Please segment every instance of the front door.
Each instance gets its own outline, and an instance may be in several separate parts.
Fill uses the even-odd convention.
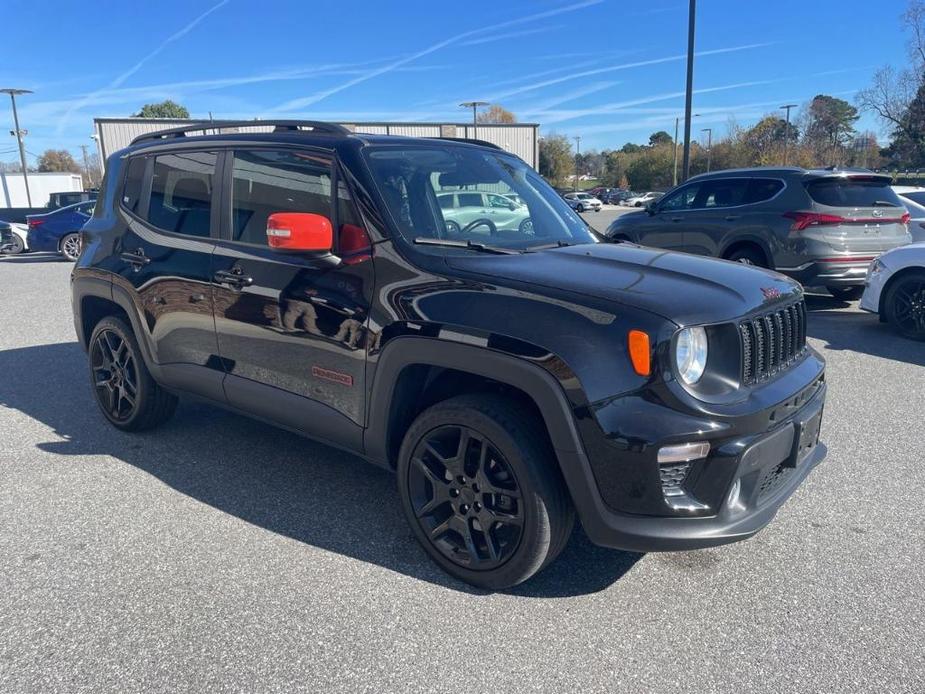
[[[638,242],[643,245],[679,251],[686,251],[684,230],[691,220],[691,207],[699,186],[695,183],[680,188],[654,203],[654,210],[639,214],[647,214],[648,218],[641,221],[638,227]]]
[[[117,213],[126,231],[118,235],[111,261],[115,285],[125,287],[127,296],[135,297],[137,313],[142,317],[141,329],[147,332],[145,343],[152,347],[154,364],[163,368],[162,378],[171,385],[176,377],[178,386],[223,400],[221,385],[224,375],[217,361],[218,350],[214,327],[211,290],[212,222],[217,203],[214,199],[216,152],[172,151],[158,154],[132,156],[126,164],[121,198]]]
[[[335,254],[303,253],[275,249],[267,246],[267,217],[276,212],[317,213],[331,219],[335,234],[335,252],[346,228],[352,242],[366,237],[343,182],[335,195],[336,176],[331,152],[308,149],[240,149],[225,153],[222,229],[214,255],[215,322],[221,358],[227,372],[225,390],[230,404],[335,443],[349,443],[349,437],[358,431],[365,415],[365,362],[368,312],[371,296],[373,276],[371,256],[361,255],[346,263]]]

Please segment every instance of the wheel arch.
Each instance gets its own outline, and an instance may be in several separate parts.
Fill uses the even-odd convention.
[[[555,452],[563,451],[578,452],[581,448],[570,405],[562,388],[553,376],[543,368],[518,357],[483,347],[424,337],[398,337],[389,342],[380,354],[370,393],[369,407],[370,417],[364,436],[364,446],[367,456],[385,466],[394,468],[402,437],[416,415],[426,407],[460,391],[456,385],[462,383],[464,393],[501,387],[516,399],[522,397],[524,406],[533,408],[542,419]]]
[[[765,267],[774,270],[773,256],[767,244],[764,240],[751,236],[745,237],[738,237],[727,242],[720,254],[720,258],[727,259],[737,251],[745,249],[755,249],[763,255],[766,263]]]
[[[896,282],[912,274],[925,274],[925,267],[915,265],[911,265],[896,271],[886,282],[880,292],[878,310],[878,314],[883,317],[885,305],[885,301],[890,291]]]

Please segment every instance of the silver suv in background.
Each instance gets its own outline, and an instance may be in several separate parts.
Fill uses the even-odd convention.
[[[857,169],[754,168],[714,172],[690,179],[641,212],[620,216],[607,228],[606,237],[613,241],[631,241],[646,245],[727,259],[769,268],[793,277],[807,286],[825,286],[837,299],[859,299],[869,264],[883,252],[912,241],[908,229],[909,214],[890,186],[891,177]]]

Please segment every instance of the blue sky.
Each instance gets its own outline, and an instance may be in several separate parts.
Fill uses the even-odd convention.
[[[0,85],[34,89],[19,100],[21,126],[30,130],[25,144],[30,153],[62,147],[79,153],[79,144],[90,144],[93,116],[127,116],[145,103],[170,98],[185,104],[194,117],[238,118],[273,117],[361,120],[466,121],[458,102],[476,99],[500,103],[524,121],[541,123],[543,131],[582,136],[582,150],[620,147],[627,141],[644,142],[655,129],[673,130],[674,117],[683,111],[688,4],[682,0],[529,0],[445,2],[326,1],[162,0],[155,2],[81,2],[6,0],[4,25],[20,29],[5,33]],[[802,103],[821,91],[850,100],[881,64],[904,65],[905,51],[899,20],[906,0],[883,0],[875,5],[859,0],[699,0],[694,108],[699,114],[692,131],[709,126],[722,133],[731,116],[746,126],[783,103]],[[0,145],[0,161],[16,160],[12,137]],[[0,102],[3,136],[11,119],[8,102]],[[879,130],[878,122],[866,115],[859,127]]]

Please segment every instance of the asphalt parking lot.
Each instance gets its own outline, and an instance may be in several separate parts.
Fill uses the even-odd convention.
[[[449,578],[427,560],[401,516],[392,476],[341,452],[205,405],[185,401],[164,429],[141,435],[121,434],[105,423],[91,399],[85,361],[71,325],[68,264],[37,254],[0,261],[0,692],[398,691],[805,692],[921,692],[925,690],[925,537],[921,517],[925,473],[925,346],[897,338],[874,317],[822,295],[809,296],[811,343],[828,358],[829,393],[822,436],[829,455],[767,529],[748,542],[692,553],[637,555],[595,548],[578,531],[556,565],[509,594],[485,594]]]

